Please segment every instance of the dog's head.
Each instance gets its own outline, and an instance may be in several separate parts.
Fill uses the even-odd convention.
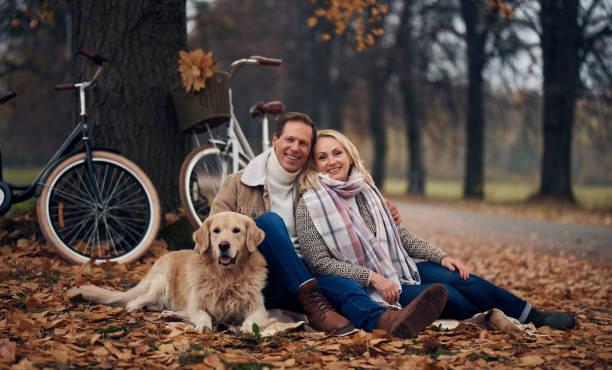
[[[232,212],[223,212],[207,218],[199,229],[193,233],[193,237],[195,244],[194,252],[204,257],[210,248],[210,254],[218,263],[221,267],[226,268],[230,267],[235,264],[240,255],[254,252],[259,244],[263,241],[265,234],[262,230],[258,228],[252,219],[244,215]]]

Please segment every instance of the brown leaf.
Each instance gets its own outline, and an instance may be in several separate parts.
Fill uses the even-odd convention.
[[[216,370],[224,370],[225,368],[224,364],[222,362],[217,355],[212,355],[207,357],[206,357],[203,362],[207,365],[211,367]]]
[[[26,307],[28,310],[32,310],[41,307],[42,304],[37,299],[33,297],[29,297],[25,302]]]
[[[436,351],[441,348],[442,344],[437,340],[434,338],[429,338],[424,341],[423,346],[423,351],[426,353],[432,353]]]
[[[528,355],[519,358],[519,363],[520,361],[521,366],[532,367],[543,364],[544,360],[539,356],[535,355]]]
[[[37,368],[33,366],[33,365],[28,359],[24,358],[17,364],[11,367],[11,370],[33,370]]]
[[[15,342],[8,341],[10,342],[0,344],[0,357],[7,359],[12,362],[16,361],[15,360],[16,344]]]

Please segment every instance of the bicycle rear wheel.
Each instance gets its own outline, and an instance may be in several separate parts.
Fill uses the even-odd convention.
[[[45,183],[37,204],[37,212],[41,231],[47,240],[62,257],[74,263],[85,263],[92,259],[98,262],[107,260],[125,263],[133,262],[144,254],[156,236],[160,222],[160,209],[158,195],[151,181],[137,165],[121,156],[110,152],[93,151],[93,173],[99,189],[101,201],[99,204],[91,188],[86,185],[85,170],[85,153],[75,155],[60,163],[51,173]]]
[[[194,149],[186,158],[183,162],[180,173],[180,187],[179,191],[181,203],[186,212],[188,218],[193,226],[197,228],[202,225],[203,220],[210,214],[210,207],[222,183],[226,176],[232,173],[232,159],[231,154],[224,153],[222,147],[205,144]],[[241,156],[239,160],[239,169],[246,167],[248,160]]]

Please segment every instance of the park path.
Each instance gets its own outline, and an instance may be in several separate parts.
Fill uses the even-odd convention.
[[[402,224],[415,234],[426,238],[433,235],[462,238],[475,242],[485,243],[492,240],[516,244],[546,253],[557,254],[562,251],[580,258],[608,262],[612,262],[612,228],[560,223],[486,214],[435,204],[393,199],[393,203],[397,206],[402,217]]]

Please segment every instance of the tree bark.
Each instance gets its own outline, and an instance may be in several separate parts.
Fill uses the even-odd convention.
[[[374,143],[374,163],[372,169],[372,176],[375,184],[382,189],[384,185],[385,173],[385,161],[387,146],[386,133],[384,119],[384,98],[385,94],[384,90],[386,79],[376,75],[381,73],[372,72],[373,77],[368,78],[368,83],[369,115],[368,120],[370,129]]]
[[[417,92],[417,77],[420,73],[418,64],[415,56],[416,50],[416,46],[413,40],[412,31],[412,3],[409,1],[405,1],[400,22],[396,44],[400,54],[397,74],[399,79],[404,109],[404,123],[406,131],[406,136],[408,144],[408,194],[424,195],[425,191],[426,170],[424,163],[424,156],[422,140],[422,111]]]
[[[468,107],[466,123],[466,144],[465,173],[463,194],[465,198],[473,198],[482,199],[484,195],[484,130],[483,95],[483,79],[482,74],[486,63],[485,46],[488,32],[488,28],[484,20],[485,16],[476,1],[461,1],[463,18],[466,28],[467,57],[468,65]]]
[[[577,20],[578,12],[578,0],[541,0],[540,20],[542,27],[543,81],[544,104],[543,113],[543,152],[539,195],[574,201],[571,178],[571,153],[572,135],[579,70],[580,33]]]
[[[169,92],[180,80],[177,70],[178,51],[186,47],[186,27],[185,0],[151,0],[105,1],[82,0],[70,2],[72,15],[72,50],[74,55],[82,48],[105,56],[114,63],[107,65],[96,87],[90,90],[87,109],[89,114],[90,132],[95,146],[116,149],[140,166],[150,177],[157,189],[164,210],[173,210],[179,207],[178,187],[180,166],[188,150],[186,137],[179,130],[172,101]],[[91,76],[93,69],[86,58],[76,57],[76,78],[80,81]]]

